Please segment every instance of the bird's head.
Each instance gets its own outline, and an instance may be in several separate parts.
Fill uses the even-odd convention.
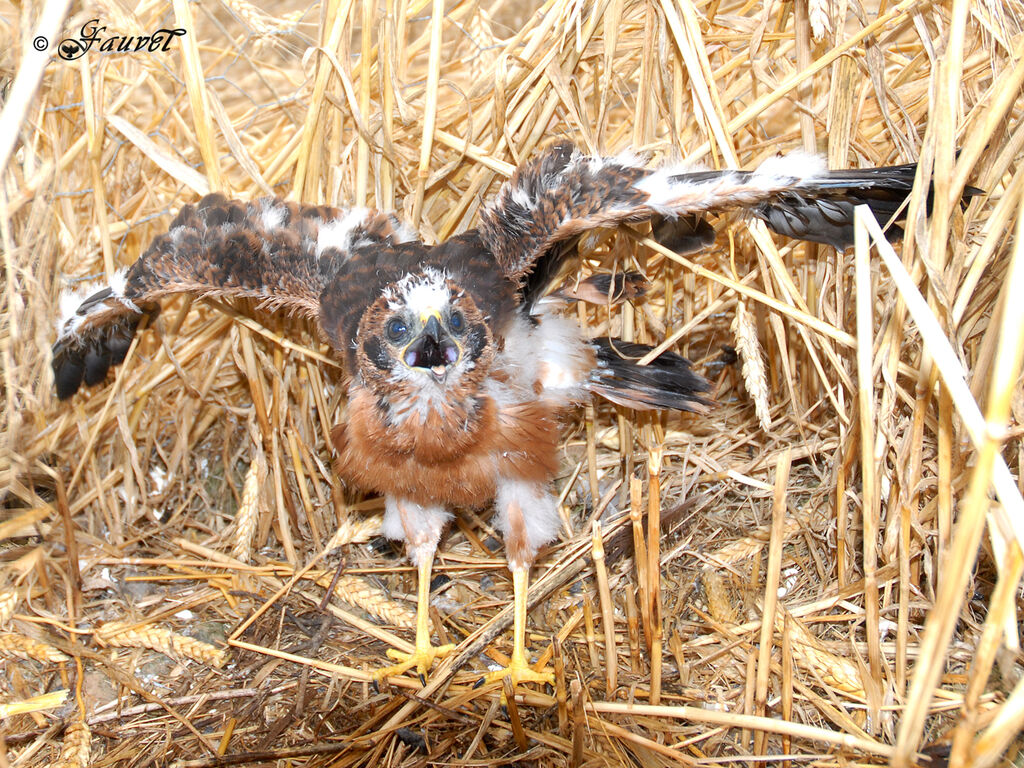
[[[381,395],[391,395],[410,390],[427,395],[434,393],[472,395],[486,374],[494,355],[492,336],[482,314],[471,297],[440,270],[425,268],[386,287],[378,298],[362,315],[356,337],[357,365],[364,381]]]

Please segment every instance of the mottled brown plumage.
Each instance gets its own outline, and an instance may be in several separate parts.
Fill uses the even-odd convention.
[[[261,299],[266,309],[294,312],[315,322],[348,372],[348,418],[332,430],[338,475],[357,488],[386,496],[385,533],[405,541],[420,578],[416,652],[381,674],[400,673],[414,666],[424,676],[433,658],[451,649],[431,647],[426,611],[430,566],[441,531],[455,509],[495,504],[515,587],[515,636],[508,674],[516,681],[549,681],[549,674],[530,670],[525,653],[525,593],[528,571],[540,547],[555,537],[560,522],[549,484],[558,467],[559,417],[569,406],[597,393],[627,407],[705,410],[707,384],[680,356],[667,352],[645,367],[637,364],[652,348],[611,339],[590,340],[544,296],[568,251],[559,244],[590,229],[656,217],[681,223],[655,229],[687,249],[708,241],[710,229],[698,214],[741,207],[789,235],[844,245],[851,233],[852,205],[863,201],[883,215],[897,210],[909,192],[913,173],[904,168],[832,173],[805,158],[771,162],[751,172],[647,170],[633,158],[586,158],[569,144],[559,144],[521,166],[482,212],[479,227],[431,248],[420,242],[391,214],[288,203],[272,198],[244,204],[213,194],[185,207],[131,268],[100,290],[67,295],[52,364],[59,398],[104,379],[109,367],[121,362],[141,316],[158,311],[158,299],[176,293]],[[641,275],[584,281],[562,296],[610,303],[642,294]]]

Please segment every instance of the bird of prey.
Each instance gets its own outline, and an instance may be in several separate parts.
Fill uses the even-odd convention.
[[[565,241],[593,229],[649,219],[686,224],[670,235],[707,242],[705,213],[739,209],[765,221],[776,233],[843,247],[853,242],[853,207],[866,203],[883,222],[897,215],[914,185],[915,165],[833,172],[806,154],[774,158],[752,171],[693,171],[677,167],[647,168],[634,156],[585,156],[569,143],[558,143],[520,166],[481,213],[478,227],[434,246],[425,245],[393,215],[373,210],[301,205],[269,197],[245,204],[214,194],[185,207],[136,262],[104,287],[65,295],[53,356],[55,383],[60,399],[103,380],[111,366],[122,362],[141,317],[157,311],[160,298],[176,293],[261,299],[265,309],[291,311],[313,321],[348,373],[348,418],[332,430],[337,472],[348,485],[385,496],[384,532],[403,542],[419,576],[415,651],[392,655],[399,663],[380,671],[382,677],[415,669],[423,681],[433,661],[453,648],[431,646],[428,605],[431,565],[443,529],[456,510],[494,504],[514,587],[514,640],[510,663],[490,677],[511,676],[512,682],[551,681],[551,673],[531,668],[525,646],[527,577],[539,549],[554,538],[560,521],[550,484],[558,468],[559,418],[567,408],[596,394],[628,408],[706,411],[708,384],[683,357],[667,351],[646,366],[637,363],[651,348],[608,338],[589,339],[540,286],[566,254]],[[562,293],[566,301],[636,296],[638,282],[632,276]]]

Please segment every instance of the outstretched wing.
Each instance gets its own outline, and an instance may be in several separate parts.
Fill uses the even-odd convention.
[[[709,171],[683,172],[679,167],[645,169],[633,157],[604,158],[585,156],[569,143],[560,143],[519,168],[482,214],[481,236],[507,276],[522,284],[537,262],[558,242],[593,228],[662,216],[670,218],[740,208],[764,220],[771,229],[791,237],[830,244],[842,249],[853,242],[853,207],[866,203],[883,223],[898,213],[912,190],[915,164],[862,170],[828,171],[819,158],[800,153],[771,159],[752,171]],[[969,187],[965,197],[979,192]]]
[[[357,250],[367,246],[405,242],[415,238],[395,216],[368,209],[339,209],[322,206],[304,206],[270,197],[244,204],[215,193],[181,209],[167,233],[159,236],[130,268],[117,274],[111,284],[66,294],[61,298],[61,315],[52,361],[58,398],[64,399],[74,394],[82,384],[93,385],[103,380],[110,366],[122,362],[141,316],[157,312],[159,299],[173,293],[190,292],[204,296],[246,297],[262,299],[268,309],[282,309],[312,318],[318,317],[321,291]]]

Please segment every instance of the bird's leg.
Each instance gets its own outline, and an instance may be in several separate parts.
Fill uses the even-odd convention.
[[[415,645],[413,652],[408,653],[392,649],[387,650],[388,657],[400,662],[377,671],[374,676],[378,679],[402,674],[415,666],[421,684],[425,685],[427,674],[435,658],[443,658],[452,652],[456,646],[452,644],[437,646],[431,646],[431,637],[429,611],[429,598],[432,558],[424,558],[418,565],[418,592]]]
[[[513,580],[514,600],[513,649],[508,666],[492,671],[487,677],[488,683],[509,676],[513,685],[524,682],[534,682],[554,684],[554,675],[550,670],[536,671],[531,667],[526,653],[526,631],[529,566],[517,564],[511,568]]]
[[[374,676],[378,680],[391,676],[400,675],[415,667],[422,684],[426,685],[426,676],[434,660],[446,656],[452,652],[455,646],[450,644],[435,647],[431,645],[429,602],[432,563],[441,531],[450,514],[442,509],[426,507],[410,502],[395,500],[388,497],[384,525],[385,534],[393,538],[405,538],[410,559],[418,568],[418,584],[415,649],[410,653],[389,649],[387,655],[399,663],[377,671]],[[396,523],[401,527],[396,531]]]
[[[550,671],[536,671],[530,666],[526,652],[527,600],[529,573],[540,545],[551,539],[557,530],[558,517],[554,499],[543,484],[507,480],[499,484],[497,498],[498,524],[504,533],[506,552],[513,579],[514,601],[513,650],[508,666],[490,673],[486,680],[493,681],[508,676],[513,684],[524,682],[544,682],[553,684],[554,677]]]

